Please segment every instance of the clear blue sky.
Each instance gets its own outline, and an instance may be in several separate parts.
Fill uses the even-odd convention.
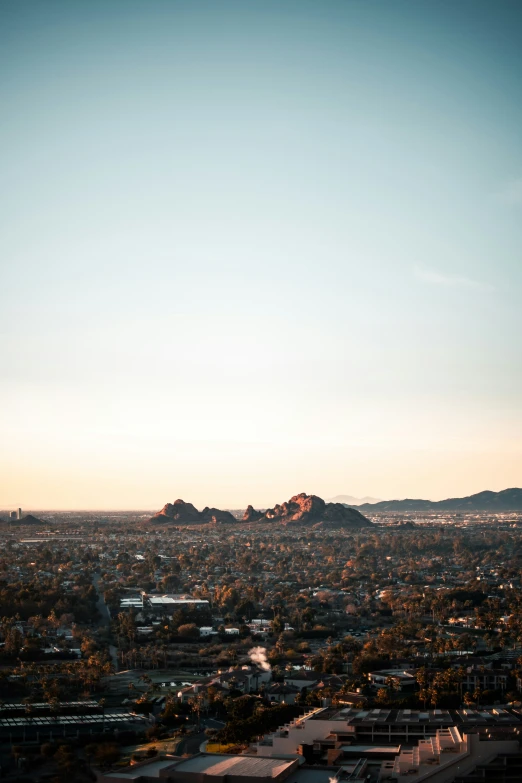
[[[0,503],[33,507],[158,507],[178,497],[203,505],[273,504],[297,492],[438,498],[522,484],[522,3],[469,0],[314,0],[118,0],[4,0],[0,6],[0,72],[2,187],[0,371]]]

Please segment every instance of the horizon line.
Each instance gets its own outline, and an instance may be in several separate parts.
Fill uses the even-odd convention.
[[[127,508],[123,507],[91,507],[93,508],[79,507],[74,508],[68,507],[40,507],[27,504],[26,507],[30,511],[55,512],[108,512],[112,511],[125,512],[154,512],[159,507],[131,507]],[[429,498],[407,496],[400,498],[382,499],[377,502],[401,502],[405,500],[421,500],[435,503],[453,499],[470,497],[487,492],[498,493],[516,489],[522,489],[521,487],[506,487],[505,489],[499,490],[491,490],[487,489],[472,493],[468,495],[456,495],[443,497],[436,500]],[[12,511],[20,508],[24,509],[24,503],[0,505],[0,512],[5,511]],[[223,510],[238,510],[242,509],[244,504],[237,504],[223,506]],[[259,509],[270,508],[270,505],[259,505]],[[377,505],[375,502],[369,505]],[[326,499],[325,502],[332,502]],[[368,503],[363,503],[360,505],[365,505]]]

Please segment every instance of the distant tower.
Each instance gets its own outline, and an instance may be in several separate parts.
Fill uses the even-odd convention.
[[[17,514],[17,518],[18,520],[22,519],[22,508],[18,508]]]
[[[9,516],[11,520],[13,520],[17,519],[17,512],[13,511],[11,511]]]

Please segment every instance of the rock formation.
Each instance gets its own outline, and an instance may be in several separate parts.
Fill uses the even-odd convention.
[[[308,527],[360,528],[371,526],[371,522],[355,509],[347,507],[340,503],[327,503],[318,496],[302,493],[291,498],[290,500],[265,511],[257,511],[249,504],[241,520],[237,520],[230,512],[206,507],[200,513],[192,504],[179,500],[167,504],[149,520],[149,524],[156,525],[174,524],[179,526],[210,524],[278,524]]]
[[[183,500],[179,499],[172,504],[168,503],[156,514],[151,518],[150,523],[157,524],[198,525],[212,523],[235,523],[236,519],[227,511],[206,507],[200,512],[190,503],[185,503]]]
[[[247,522],[254,522],[260,520],[264,516],[264,512],[255,510],[252,505],[248,505],[247,509],[246,509],[242,518],[242,521]]]
[[[373,524],[356,509],[349,508],[340,503],[327,503],[318,496],[302,493],[293,497],[288,501],[267,510],[262,518],[272,522],[277,522],[287,525],[316,525],[336,527],[366,527]]]

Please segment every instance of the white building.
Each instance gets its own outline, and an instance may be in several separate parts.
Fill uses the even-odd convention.
[[[411,746],[419,741],[435,737],[438,731],[456,727],[462,735],[472,730],[486,733],[498,731],[516,736],[522,733],[522,722],[518,714],[499,708],[488,710],[417,710],[367,709],[328,707],[314,709],[267,735],[253,746],[260,756],[298,755],[300,745],[310,745],[319,748],[327,741],[336,743],[373,745],[378,744],[399,746],[403,744]]]
[[[161,595],[149,594],[145,594],[143,598],[144,607],[147,607],[158,613],[164,613],[173,614],[177,609],[190,608],[202,609],[211,607],[208,600],[178,597],[168,594]]]
[[[517,740],[495,740],[483,739],[477,734],[461,734],[455,726],[447,729],[438,730],[435,737],[419,741],[413,748],[401,750],[394,760],[382,762],[379,781],[393,780],[399,783],[405,783],[414,777],[415,781],[431,781],[435,783],[452,783],[457,775],[461,776],[472,772],[479,765],[487,764],[500,754],[518,753],[519,748]]]
[[[217,631],[214,631],[212,627],[210,626],[203,626],[199,628],[201,638],[202,637],[208,637],[212,635],[217,635]]]
[[[416,677],[410,672],[402,670],[392,669],[387,670],[380,670],[369,673],[369,678],[372,684],[380,688],[387,687],[390,680],[394,680],[400,688],[409,687],[414,687],[416,684]]]

